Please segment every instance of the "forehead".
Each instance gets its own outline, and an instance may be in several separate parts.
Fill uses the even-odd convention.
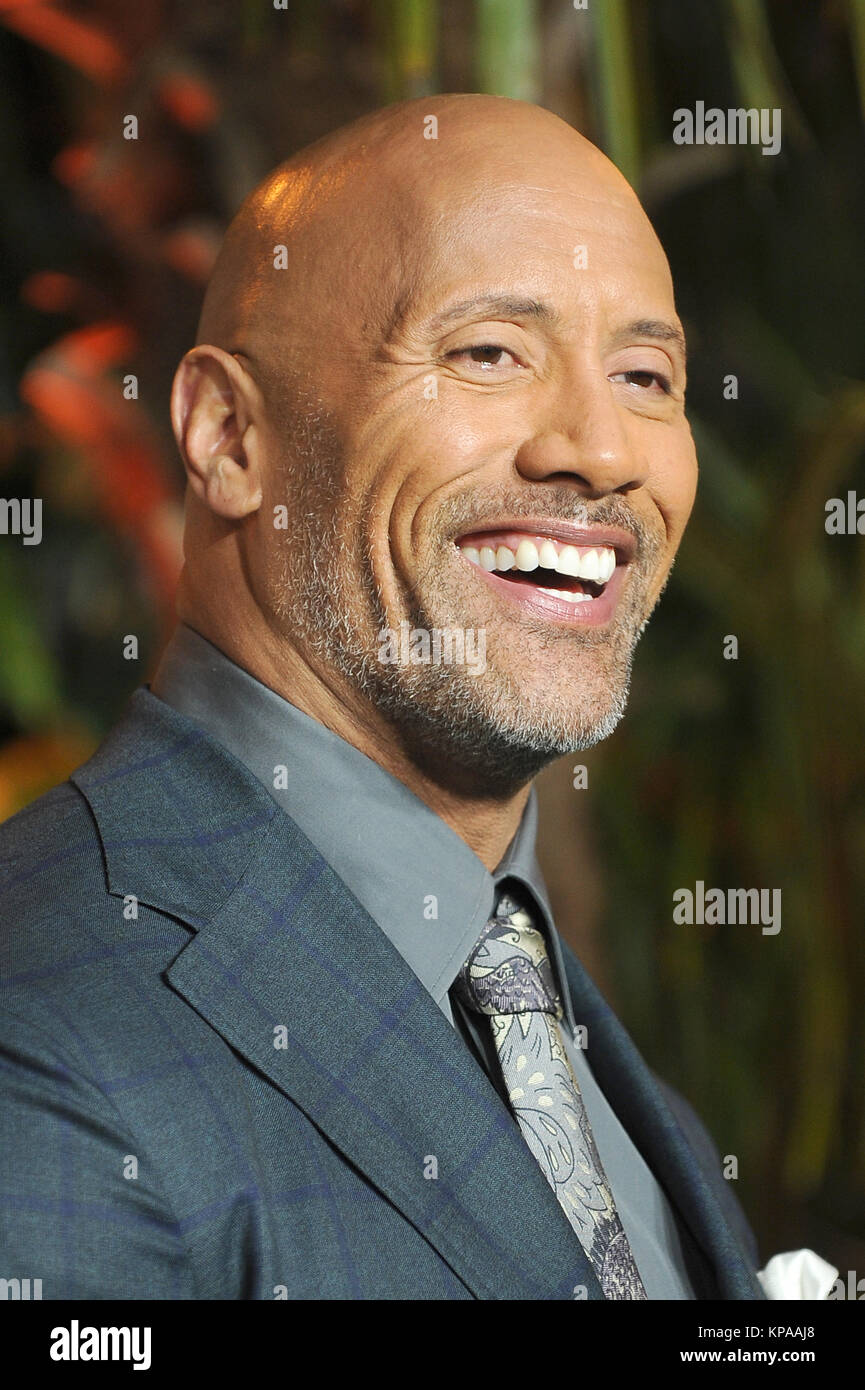
[[[408,271],[400,305],[405,322],[436,321],[446,307],[494,283],[553,300],[563,317],[591,306],[641,316],[674,312],[673,288],[666,257],[642,208],[628,190],[607,182],[536,178],[532,181],[511,180],[441,191],[437,199],[425,198],[408,225],[403,224],[403,238],[408,238],[402,263]]]

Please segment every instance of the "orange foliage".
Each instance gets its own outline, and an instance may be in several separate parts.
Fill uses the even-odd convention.
[[[29,276],[21,286],[20,294],[23,301],[30,306],[44,313],[66,313],[73,307],[79,298],[81,290],[81,282],[74,277],[61,272],[43,271]]]
[[[112,38],[94,26],[48,4],[36,3],[22,3],[18,0],[0,0],[0,19],[7,27],[70,63],[96,82],[106,86],[116,85],[127,77],[129,70],[127,60]]]
[[[211,126],[217,118],[219,110],[217,99],[210,85],[202,79],[187,72],[176,72],[165,77],[160,84],[158,94],[163,106],[179,125],[194,132],[200,132]]]
[[[53,170],[59,181],[67,187],[74,187],[92,174],[96,167],[98,159],[98,145],[92,141],[79,141],[63,149],[54,159]]]
[[[91,476],[96,496],[108,522],[134,544],[158,599],[167,611],[170,606],[180,565],[179,530],[165,521],[180,510],[175,489],[167,474],[159,445],[145,412],[134,399],[125,399],[118,381],[105,373],[135,351],[136,337],[130,328],[121,322],[107,321],[69,334],[34,360],[21,381],[21,397],[53,432],[78,450]]]
[[[209,279],[219,248],[221,237],[215,228],[210,226],[187,226],[176,229],[163,238],[161,248],[165,262],[179,273],[196,283],[205,285]]]
[[[55,733],[20,737],[11,741],[0,749],[0,820],[4,820],[15,813],[51,787],[66,779],[71,772],[91,755],[96,742],[78,731],[63,730]]]

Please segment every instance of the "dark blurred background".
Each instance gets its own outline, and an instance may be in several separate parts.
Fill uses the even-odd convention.
[[[179,566],[183,482],[166,409],[173,370],[193,338],[203,286],[225,225],[245,193],[275,164],[331,128],[390,100],[436,91],[483,90],[541,102],[600,144],[637,188],[669,254],[691,355],[690,413],[702,465],[700,498],[666,596],[639,650],[629,715],[610,741],[543,774],[544,863],[560,925],[617,1007],[650,1063],[695,1103],[724,1154],[738,1157],[737,1190],[760,1236],[763,1256],[808,1244],[841,1268],[865,1273],[865,913],[865,537],[825,533],[826,500],[865,492],[865,159],[865,3],[861,0],[649,0],[402,0],[149,0],[56,4],[0,0],[2,318],[0,322],[0,492],[44,501],[41,545],[0,536],[0,818],[12,814],[83,761],[152,665],[172,623],[172,592]],[[782,928],[674,926],[672,893],[700,879],[709,886],[782,888]],[[673,111],[715,106],[782,109],[783,146],[775,157],[748,146],[674,145]],[[588,766],[588,788],[572,786],[574,764]],[[738,660],[722,656],[727,636],[738,637]],[[138,660],[123,655],[126,636],[139,638]],[[728,376],[737,377],[738,398],[724,398]]]

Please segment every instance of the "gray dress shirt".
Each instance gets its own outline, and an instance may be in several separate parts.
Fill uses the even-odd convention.
[[[298,825],[380,927],[502,1092],[502,1080],[488,1028],[448,995],[457,975],[493,911],[496,891],[506,878],[517,882],[545,936],[565,1009],[564,1044],[576,1074],[603,1165],[649,1299],[693,1299],[676,1226],[667,1198],[596,1083],[584,1051],[573,1042],[576,1026],[557,934],[534,849],[537,825],[536,794],[532,791],[514,839],[493,875],[453,830],[403,784],[367,756],[255,679],[187,625],[180,624],[167,647],[151,692],[191,719],[244,764]]]

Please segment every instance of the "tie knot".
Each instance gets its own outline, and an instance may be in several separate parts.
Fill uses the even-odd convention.
[[[455,992],[467,1007],[484,1014],[519,1014],[543,1011],[561,1019],[562,1009],[542,934],[533,924],[530,914],[506,893],[498,899],[494,915],[487,923],[455,982]]]

